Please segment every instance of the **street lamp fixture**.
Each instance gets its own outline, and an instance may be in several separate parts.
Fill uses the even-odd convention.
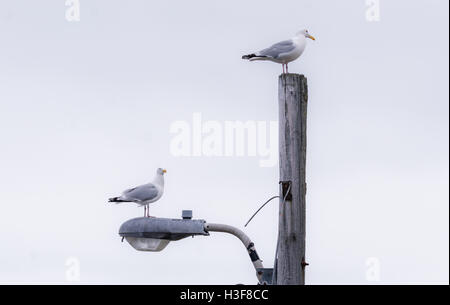
[[[256,251],[254,244],[246,234],[239,229],[228,225],[220,224],[208,223],[204,220],[192,220],[192,211],[183,211],[182,219],[176,219],[149,217],[140,217],[129,220],[122,224],[119,230],[119,235],[124,239],[135,249],[139,251],[159,252],[163,250],[170,242],[180,240],[192,236],[192,237],[201,235],[206,236],[210,235],[209,232],[221,232],[231,234],[237,237],[243,243],[256,271],[256,275],[260,284],[272,284],[272,275],[273,269],[264,268],[262,263]]]
[[[168,245],[170,241],[176,241],[187,237],[199,235],[209,235],[209,233],[204,230],[205,221],[201,220],[181,219],[175,219],[148,217],[140,217],[129,220],[122,224],[119,230],[119,235],[126,239],[129,244],[138,251],[160,252]]]

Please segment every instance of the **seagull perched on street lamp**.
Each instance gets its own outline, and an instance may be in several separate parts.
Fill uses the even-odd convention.
[[[149,204],[154,202],[160,199],[163,194],[164,190],[164,174],[166,173],[166,169],[158,168],[154,179],[152,183],[149,183],[129,189],[124,191],[121,196],[112,198],[109,199],[109,202],[119,203],[126,202],[132,202],[136,203],[141,206],[144,206],[144,217],[150,217],[149,212]]]
[[[308,30],[301,30],[291,39],[277,43],[268,48],[252,54],[245,55],[241,58],[251,61],[262,60],[267,60],[275,62],[283,65],[283,74],[288,72],[288,63],[293,61],[300,57],[304,51],[307,43],[307,38],[314,40],[316,39],[309,34]]]

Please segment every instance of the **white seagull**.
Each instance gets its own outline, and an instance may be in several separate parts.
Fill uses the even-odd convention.
[[[167,171],[164,169],[158,168],[154,179],[152,183],[149,183],[129,189],[124,191],[121,196],[112,198],[109,199],[109,202],[121,203],[124,202],[132,202],[136,203],[141,206],[144,206],[144,217],[150,217],[149,212],[149,204],[154,202],[160,199],[163,194],[164,190],[164,175]]]
[[[307,38],[314,40],[316,39],[309,34],[308,30],[301,30],[292,39],[280,42],[275,44],[270,47],[255,53],[245,55],[241,58],[251,61],[262,60],[267,60],[282,64],[283,66],[283,74],[288,72],[288,63],[293,61],[300,57],[304,51],[307,43]]]

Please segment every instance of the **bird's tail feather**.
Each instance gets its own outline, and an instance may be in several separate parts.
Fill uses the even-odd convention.
[[[242,56],[242,59],[251,61],[260,60],[268,60],[268,57],[266,56],[259,55],[253,54],[250,54]]]
[[[109,197],[108,202],[120,203],[125,202],[127,201],[120,199],[120,197],[112,197],[114,198],[110,198]]]
[[[242,56],[242,59],[247,60],[252,59],[250,58],[256,57],[256,54],[250,54]]]

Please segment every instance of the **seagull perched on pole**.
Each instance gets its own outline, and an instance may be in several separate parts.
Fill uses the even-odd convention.
[[[119,203],[126,202],[132,202],[136,203],[141,206],[144,206],[144,217],[150,217],[149,212],[149,204],[154,202],[160,199],[163,194],[164,190],[164,175],[167,171],[164,169],[158,168],[154,179],[152,183],[149,183],[129,189],[124,191],[121,196],[112,198],[109,199],[109,202]]]
[[[270,47],[255,53],[245,55],[241,58],[251,61],[262,60],[267,60],[275,62],[283,65],[283,74],[288,72],[288,63],[293,61],[300,57],[304,51],[307,43],[307,38],[314,40],[316,39],[309,34],[308,30],[301,30],[292,39],[280,42],[275,44]]]

